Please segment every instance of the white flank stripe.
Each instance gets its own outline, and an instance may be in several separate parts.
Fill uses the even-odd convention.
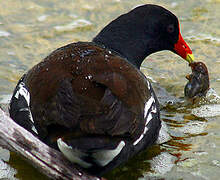
[[[145,125],[146,127],[147,125],[152,118],[152,114],[150,113],[149,112]]]
[[[29,107],[25,108],[23,108],[19,109],[20,112],[25,111],[27,112],[28,110],[29,114],[29,121],[30,119],[33,124],[34,124],[34,120],[33,119],[32,114]],[[37,135],[38,133],[34,125],[33,125],[32,124],[32,129]]]
[[[145,103],[144,112],[144,119],[146,116],[148,111],[151,107],[152,103],[155,101],[153,96],[151,96],[149,100]]]
[[[143,135],[144,134],[147,132],[148,128],[149,127],[145,126],[144,131]]]
[[[21,109],[18,111],[24,111],[22,110],[27,111],[28,109],[29,113],[29,121],[30,119],[32,123],[34,123],[34,121],[32,115],[32,114],[29,107],[30,103],[30,94],[26,88],[25,89],[25,84],[22,82],[21,82],[18,87],[19,87],[19,88],[14,97],[18,99],[20,94],[22,96],[25,98],[25,99],[27,103],[28,107],[26,108]],[[34,131],[37,135],[38,133],[34,125],[32,127],[33,132]]]
[[[30,108],[29,110],[30,114],[29,115],[30,120],[34,123],[34,122],[31,111],[30,112]]]
[[[151,114],[152,113],[156,113],[157,111],[156,105],[152,106]]]
[[[153,117],[152,114],[152,113],[156,113],[157,112],[157,108],[156,108],[154,95],[155,94],[151,93],[151,96],[149,100],[145,103],[144,112],[144,118],[148,117],[147,118],[145,123],[145,127],[143,132],[140,136],[133,144],[134,146],[138,144],[141,141],[148,130],[147,124],[151,121]],[[148,85],[148,89],[150,90],[152,89],[149,81],[147,81]],[[151,108],[151,110],[148,114],[148,112]]]
[[[156,113],[157,112],[156,105],[152,103],[155,103],[155,100],[153,96],[151,96],[149,100],[145,103],[144,113],[144,117],[145,119],[147,115],[147,121],[146,119],[145,127],[143,132],[140,136],[133,144],[134,146],[138,144],[143,138],[147,131],[148,130],[147,125],[153,117],[152,118],[152,113]],[[150,108],[151,108],[151,112],[150,110],[149,114],[147,114]]]
[[[150,83],[147,79],[148,88],[150,91],[151,88]]]
[[[19,90],[16,92],[15,97],[16,98],[18,99],[19,95],[19,94],[24,97],[29,107],[30,101],[30,94],[24,86],[26,85],[22,82],[19,84]]]
[[[32,131],[34,131],[37,135],[38,133],[38,132],[34,125],[32,127]]]
[[[144,133],[142,133],[138,139],[133,143],[134,146],[137,145],[144,136]]]
[[[139,143],[146,133],[148,129],[147,126],[148,122],[152,119],[152,117],[151,113],[149,113],[148,118],[146,122],[145,127],[143,132],[140,136],[133,144],[134,146]]]
[[[152,117],[151,113],[149,113],[145,124],[144,131],[140,136],[133,144],[134,146],[138,143],[139,143],[146,133],[148,129],[147,124],[149,123],[152,118]]]
[[[34,124],[34,122],[31,111],[30,110],[29,108],[30,115],[29,113],[29,118]],[[32,129],[36,134],[38,134],[38,132],[34,125],[33,124]]]
[[[125,145],[125,142],[123,141],[121,141],[117,147],[115,148],[117,149],[111,150],[103,150],[96,152],[92,154],[93,158],[95,158],[96,161],[99,165],[104,166],[106,165],[114,159],[121,151]]]
[[[138,144],[144,136],[146,133],[148,129],[148,127],[146,125],[148,124],[146,123],[145,127],[143,132],[140,136],[133,144],[134,146]],[[151,115],[151,117],[152,117],[152,116]],[[149,119],[149,121],[150,121],[150,120]]]
[[[86,156],[86,154],[76,149],[74,149],[70,146],[68,146],[60,137],[57,141],[57,144],[60,150],[64,155],[67,159],[74,163],[76,163],[85,168],[88,168],[92,166],[92,164],[86,162],[81,159],[81,158]]]

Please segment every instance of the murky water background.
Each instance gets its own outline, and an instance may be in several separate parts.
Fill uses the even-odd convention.
[[[0,98],[2,104],[12,92],[20,76],[56,48],[75,41],[90,41],[107,23],[121,14],[140,4],[149,3],[159,4],[164,6],[169,9],[178,16],[181,24],[182,34],[184,38],[191,47],[197,60],[205,62],[209,70],[211,86],[207,99],[195,106],[186,106],[181,102],[183,95],[183,89],[186,83],[185,75],[191,71],[188,65],[180,58],[170,52],[160,52],[150,56],[146,60],[142,65],[142,71],[154,82],[158,83],[170,93],[173,97],[168,96],[163,98],[161,114],[161,118],[168,126],[172,139],[166,143],[160,145],[156,145],[137,156],[124,165],[105,175],[107,179],[118,179],[122,180],[129,179],[186,179],[208,179],[212,180],[219,179],[220,173],[220,99],[217,94],[220,94],[220,38],[220,0],[182,0],[177,1],[169,0],[159,1],[111,0],[104,0],[100,1],[96,0],[65,0],[61,1],[55,0],[50,0],[46,1],[40,0],[8,0],[6,1],[0,1]],[[10,159],[7,151],[0,150],[0,155],[7,163],[0,161],[0,178],[19,179],[47,179],[20,157],[13,153],[11,153]]]

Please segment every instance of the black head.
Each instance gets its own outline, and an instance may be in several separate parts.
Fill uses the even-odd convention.
[[[164,8],[160,6],[148,4],[136,8],[127,13],[120,16],[107,25],[93,40],[96,43],[101,44],[117,52],[129,60],[133,64],[139,68],[141,64],[145,57],[152,53],[163,50],[170,50],[176,53],[185,58],[187,48],[189,49],[187,53],[191,51],[182,39],[179,28],[179,23],[177,17],[169,11]],[[176,48],[183,49],[183,45],[175,46],[179,43],[179,39],[181,39],[181,43],[186,47],[183,53],[182,50],[177,53]]]

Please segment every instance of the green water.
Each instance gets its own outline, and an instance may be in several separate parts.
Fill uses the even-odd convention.
[[[76,41],[90,41],[107,23],[121,14],[140,4],[151,3],[162,5],[170,10],[179,17],[183,37],[192,49],[196,59],[205,62],[209,70],[212,91],[209,92],[208,98],[209,100],[196,107],[172,104],[168,106],[165,102],[162,105],[161,118],[169,126],[169,132],[172,137],[170,141],[161,145],[156,145],[130,160],[127,164],[116,169],[106,175],[106,179],[118,179],[122,180],[133,179],[164,179],[168,180],[173,179],[208,179],[212,180],[219,179],[220,173],[220,99],[217,94],[220,94],[220,20],[220,0],[180,0],[176,1],[168,0],[161,1],[109,0],[86,0],[50,0],[46,1],[40,0],[5,0],[0,2],[0,99],[4,98],[11,93],[21,75],[47,55],[53,50],[68,43]],[[180,58],[170,52],[163,51],[150,56],[146,60],[142,65],[142,70],[146,75],[166,89],[167,92],[179,99],[183,98],[183,89],[186,83],[185,75],[191,72],[188,65]],[[27,180],[32,179],[47,179],[24,160],[13,153],[12,153],[8,163],[12,168],[16,170],[15,177],[19,179]],[[0,178],[1,176],[1,166],[0,168]]]

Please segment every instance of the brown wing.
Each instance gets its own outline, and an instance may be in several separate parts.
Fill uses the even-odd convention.
[[[150,95],[145,77],[133,66],[125,60],[114,54],[97,46],[92,43],[74,43],[63,47],[55,51],[28,72],[26,79],[26,84],[31,94],[31,108],[36,126],[42,132],[47,132],[47,127],[52,124],[58,124],[74,131],[80,131],[80,133],[93,134],[102,134],[114,136],[126,136],[137,137],[141,131],[139,130],[144,127],[144,118],[143,116],[144,104],[150,97]]]

